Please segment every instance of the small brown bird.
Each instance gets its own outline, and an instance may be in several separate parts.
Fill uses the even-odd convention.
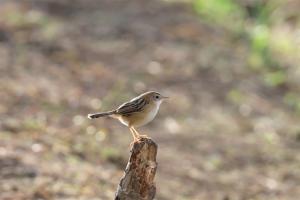
[[[144,125],[152,121],[158,112],[160,105],[164,99],[169,97],[162,96],[159,92],[149,91],[138,96],[134,98],[128,102],[126,102],[121,105],[116,109],[111,111],[92,114],[88,114],[88,118],[91,119],[107,116],[115,118],[119,120],[123,124],[129,127],[135,141],[142,137],[148,137],[145,135],[140,135],[134,127],[139,127]]]

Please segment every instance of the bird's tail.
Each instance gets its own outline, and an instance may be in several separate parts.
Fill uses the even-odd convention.
[[[98,113],[90,114],[89,113],[87,117],[90,119],[98,118],[101,117],[113,115],[115,112],[116,111],[107,111],[109,112],[104,112]]]

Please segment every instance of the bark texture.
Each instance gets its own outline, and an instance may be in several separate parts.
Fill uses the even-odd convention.
[[[157,145],[152,139],[148,138],[143,138],[138,141],[134,143],[131,150],[131,154],[128,162],[123,176],[121,179],[116,193],[115,200],[153,200],[156,192],[156,186],[155,188],[154,178],[156,173],[157,165],[156,159],[157,151]]]

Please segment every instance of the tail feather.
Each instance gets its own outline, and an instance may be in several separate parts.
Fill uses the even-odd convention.
[[[89,113],[87,117],[90,119],[99,118],[100,117],[109,116],[115,113],[114,111],[107,111],[109,112],[104,112],[98,113],[90,114]]]

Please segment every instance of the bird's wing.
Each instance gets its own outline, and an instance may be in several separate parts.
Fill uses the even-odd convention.
[[[123,104],[119,106],[117,110],[116,109],[116,114],[120,114],[123,115],[129,114],[143,110],[144,106],[148,103],[147,102],[144,98],[135,98],[130,101]]]

